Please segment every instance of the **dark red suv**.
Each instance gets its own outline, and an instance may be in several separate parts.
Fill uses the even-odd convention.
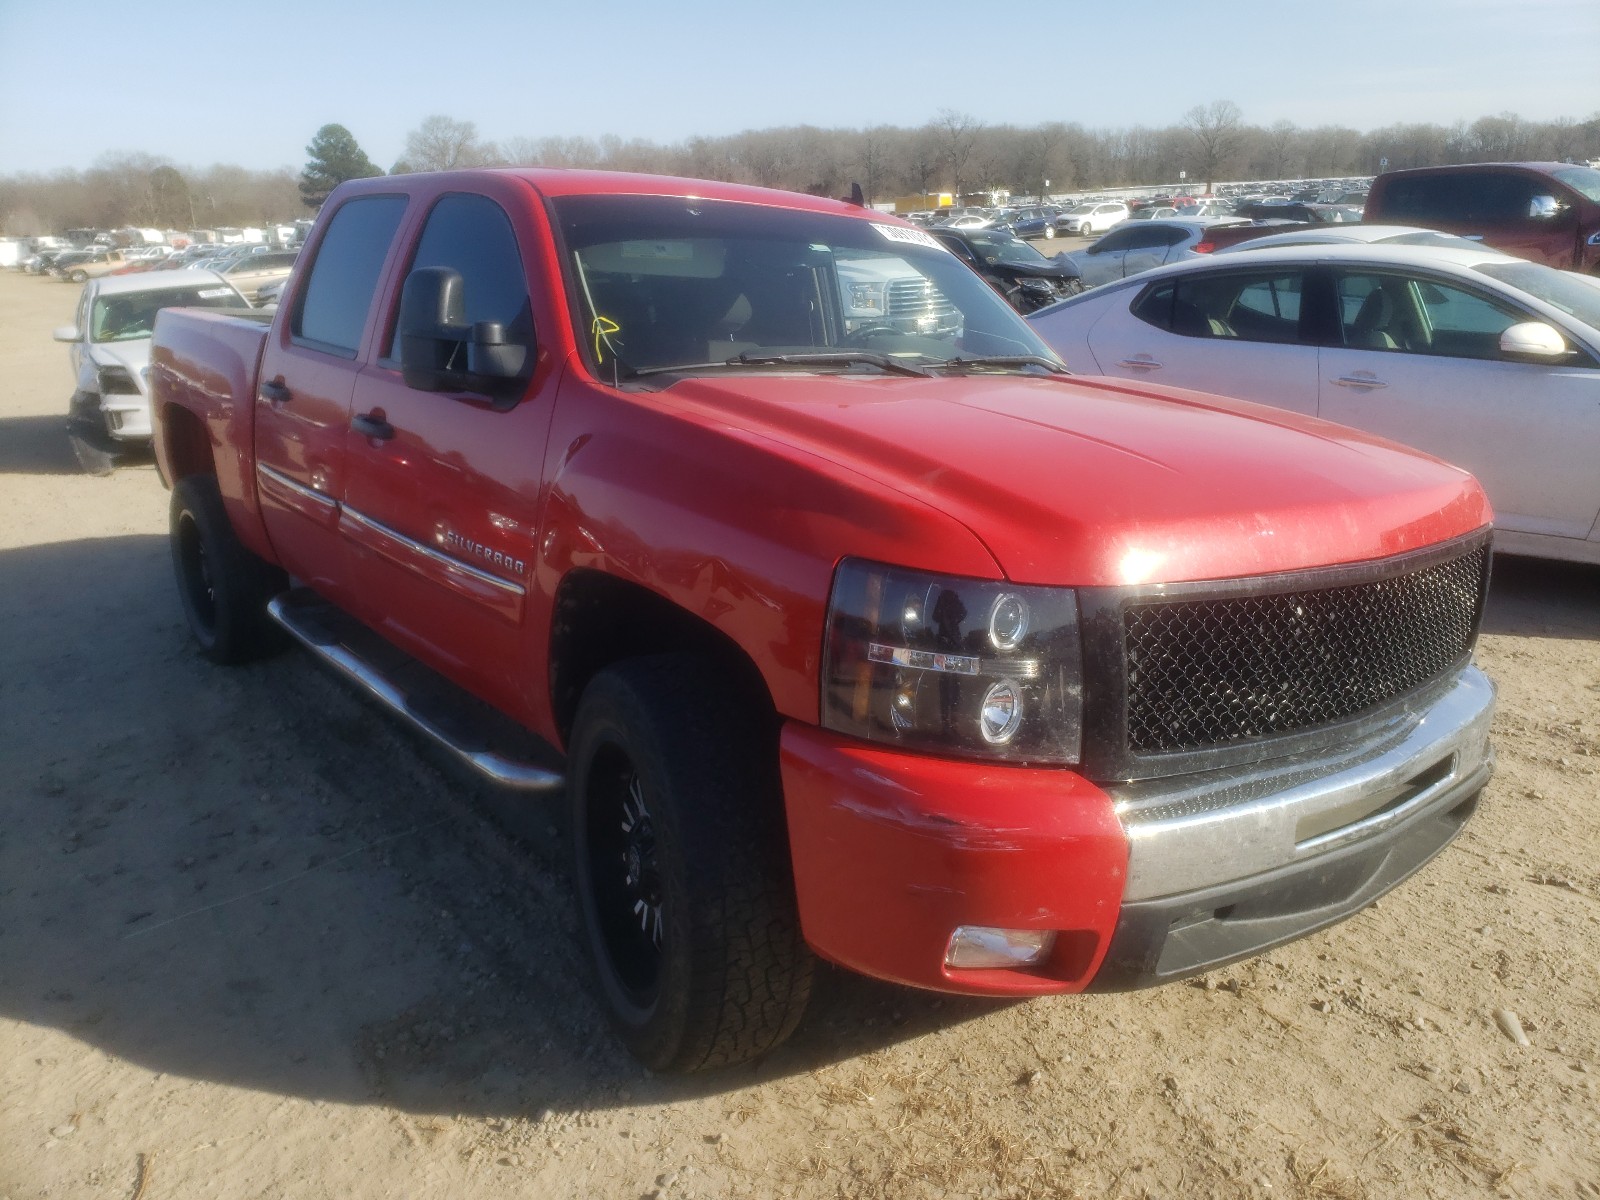
[[[1586,166],[1558,163],[1484,163],[1414,169],[1387,173],[1376,177],[1364,210],[1365,223],[1414,224],[1481,239],[1486,245],[1536,262],[1588,272],[1600,271],[1600,171]]]

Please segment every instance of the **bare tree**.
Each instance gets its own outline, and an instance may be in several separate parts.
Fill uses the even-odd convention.
[[[435,114],[424,119],[418,128],[407,134],[403,161],[412,171],[429,172],[487,165],[498,161],[498,152],[494,144],[480,141],[475,124],[468,121],[458,121],[443,115]]]
[[[1217,100],[1208,105],[1197,105],[1184,115],[1183,124],[1191,136],[1194,169],[1197,178],[1204,178],[1208,192],[1225,167],[1236,157],[1242,147],[1241,123],[1243,114],[1236,104],[1228,100]]]
[[[958,204],[961,200],[963,179],[982,130],[981,124],[971,115],[946,108],[939,111],[933,126],[943,161],[949,172],[953,193]]]

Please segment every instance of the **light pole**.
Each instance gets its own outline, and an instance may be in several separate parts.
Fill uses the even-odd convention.
[[[1047,198],[1048,190],[1051,184],[1050,179],[1043,179],[1043,190],[1041,193],[1039,203],[1042,205],[1047,202]]]

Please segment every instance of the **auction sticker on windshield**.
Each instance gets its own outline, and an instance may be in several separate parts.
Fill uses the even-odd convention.
[[[873,223],[873,227],[890,241],[941,250],[946,249],[939,241],[924,231],[896,226],[886,226]]]

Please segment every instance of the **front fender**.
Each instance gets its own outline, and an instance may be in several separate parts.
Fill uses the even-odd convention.
[[[535,576],[540,596],[553,597],[567,572],[578,569],[601,570],[651,590],[726,635],[757,665],[778,713],[815,725],[819,718],[818,684],[826,610],[834,571],[841,557],[854,556],[958,575],[997,578],[1001,573],[993,557],[964,524],[880,482],[751,429],[737,428],[675,405],[670,391],[627,393],[591,383],[573,371],[559,393],[544,472],[549,485]]]

